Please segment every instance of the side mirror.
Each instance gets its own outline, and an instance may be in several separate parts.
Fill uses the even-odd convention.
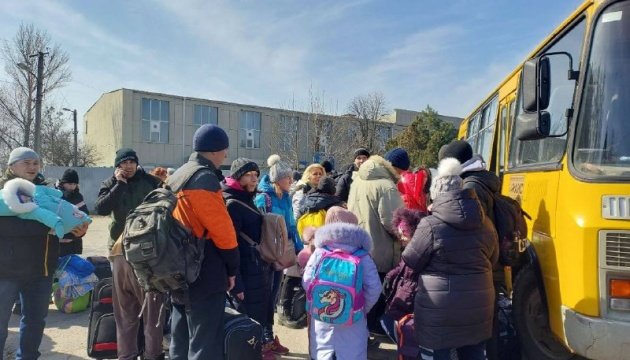
[[[528,60],[524,65],[523,70],[522,84],[521,88],[523,92],[523,110],[526,112],[536,112],[539,110],[544,110],[549,106],[550,90],[550,68],[549,59],[545,56]]]
[[[547,111],[542,111],[539,113],[520,113],[517,118],[519,125],[517,128],[517,137],[520,141],[531,140],[536,140],[545,138],[549,136],[550,132],[551,116]]]

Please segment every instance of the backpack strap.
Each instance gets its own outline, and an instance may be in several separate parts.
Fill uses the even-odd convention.
[[[237,203],[248,209],[253,212],[260,216],[262,215],[261,213],[253,209],[245,203],[237,199],[228,199],[226,206],[229,206],[230,203]],[[239,234],[250,246],[255,247],[259,246],[259,244],[255,242],[252,238],[243,232],[239,232]]]

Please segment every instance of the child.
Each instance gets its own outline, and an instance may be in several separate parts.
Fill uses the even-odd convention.
[[[369,254],[373,246],[369,234],[351,222],[356,222],[356,217],[351,212],[335,206],[327,214],[327,224],[316,231],[314,242],[316,248],[309,260],[304,273],[303,286],[307,293],[309,313],[313,319],[308,329],[310,341],[309,348],[312,359],[367,359],[367,350],[368,332],[366,314],[378,300],[382,287],[374,261]],[[355,273],[362,278],[344,288],[342,281],[348,273]],[[326,277],[329,281],[333,278],[338,278],[338,282],[331,285],[325,285]],[[333,216],[340,221],[331,224],[328,218]],[[358,260],[357,265],[348,260],[338,260],[342,258]],[[354,294],[347,292],[348,288],[355,290]],[[342,222],[354,218],[354,221]]]

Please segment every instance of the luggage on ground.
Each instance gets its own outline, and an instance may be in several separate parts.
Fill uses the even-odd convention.
[[[117,359],[116,325],[113,312],[112,285],[112,278],[105,278],[98,282],[93,290],[92,295],[88,329],[87,352],[89,357],[97,359]]]
[[[230,307],[225,307],[224,322],[224,330],[225,334],[224,345],[224,360],[259,360],[262,356],[262,346],[263,328],[259,323],[245,315],[238,312]]]
[[[95,267],[94,272],[100,281],[105,278],[112,277],[111,265],[107,257],[103,256],[91,256],[86,259]]]

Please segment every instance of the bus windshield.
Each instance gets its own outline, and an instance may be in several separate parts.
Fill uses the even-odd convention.
[[[576,170],[586,177],[630,177],[630,6],[630,2],[624,1],[610,6],[601,13],[595,26],[584,86],[583,96],[578,117],[575,147],[573,153],[573,163]]]

